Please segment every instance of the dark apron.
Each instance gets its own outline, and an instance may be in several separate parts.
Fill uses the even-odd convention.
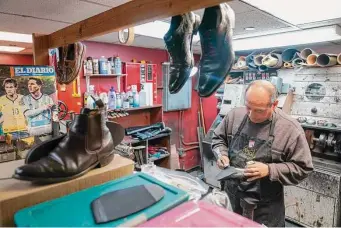
[[[270,181],[269,177],[264,177],[264,178],[249,182],[245,180],[230,179],[223,182],[222,186],[227,193],[229,195],[234,212],[241,214],[243,213],[243,209],[241,205],[245,205],[245,201],[249,205],[255,205],[253,220],[269,227],[285,227],[285,212],[283,186],[278,182],[274,181]],[[274,139],[274,128],[276,121],[276,114],[274,113],[272,118],[268,140],[263,140],[248,136],[241,132],[248,118],[246,114],[234,137],[232,138],[229,149],[230,165],[236,167],[241,168],[245,168],[247,161],[258,161],[264,163],[272,163],[272,152],[271,150]]]

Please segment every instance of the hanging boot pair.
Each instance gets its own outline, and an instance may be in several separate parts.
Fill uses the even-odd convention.
[[[93,168],[106,166],[114,159],[114,149],[123,139],[125,132],[123,127],[116,123],[112,122],[106,122],[105,117],[105,112],[103,102],[99,100],[95,103],[99,106],[98,110],[83,109],[81,114],[77,115],[67,134],[42,143],[31,149],[25,161],[26,164],[16,169],[13,177],[17,179],[43,183],[53,183],[65,181],[77,178],[85,174]]]
[[[231,69],[235,58],[232,46],[232,29],[235,23],[235,16],[234,12],[226,2],[222,4],[205,9],[202,21],[200,23],[200,17],[192,12],[172,17],[170,28],[164,37],[167,49],[171,57],[170,71],[169,88],[170,93],[177,93],[184,85],[188,79],[191,71],[194,65],[194,60],[192,50],[192,44],[193,36],[198,30],[200,37],[202,52],[199,67],[199,71],[198,92],[200,97],[209,97],[217,90],[224,81]]]
[[[57,64],[56,72],[57,76],[56,79],[59,84],[68,84],[74,81],[75,79],[78,75],[82,67],[82,65],[84,58],[86,49],[85,45],[80,42],[76,42],[76,43],[63,46],[58,48],[59,56],[59,60]]]

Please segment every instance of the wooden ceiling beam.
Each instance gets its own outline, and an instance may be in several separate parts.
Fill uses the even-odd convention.
[[[227,2],[232,0],[134,0],[89,18],[64,28],[49,35],[49,48],[54,48],[80,41],[86,40],[98,36],[128,28],[137,25],[156,20],[158,20],[188,12],[195,10],[217,5],[223,2]]]

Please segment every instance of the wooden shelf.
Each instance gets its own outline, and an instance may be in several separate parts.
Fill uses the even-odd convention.
[[[102,78],[109,77],[116,77],[125,76],[128,74],[86,74],[88,75],[84,75],[84,77],[100,77],[98,78],[104,77]]]

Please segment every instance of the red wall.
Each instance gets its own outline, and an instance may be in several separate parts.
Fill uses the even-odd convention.
[[[21,65],[33,65],[33,56],[31,55],[24,55],[12,54],[8,54],[0,53],[0,64],[16,65],[20,64]]]
[[[110,56],[119,55],[122,61],[129,62],[133,59],[136,59],[137,61],[146,60],[158,65],[158,85],[162,80],[162,71],[161,62],[168,62],[168,53],[164,50],[159,50],[144,48],[132,47],[110,44],[94,42],[84,42],[86,45],[86,56],[99,57],[104,56],[108,57]],[[183,122],[184,130],[183,134],[185,143],[198,142],[197,132],[199,104],[199,98],[196,91],[193,90],[192,95],[192,108],[188,110],[184,111]],[[168,112],[164,113],[164,120],[167,126],[171,127],[173,131],[171,139],[171,144],[176,144],[177,149],[179,146],[179,118],[180,114],[179,110],[174,112]],[[208,130],[217,114],[216,103],[217,105],[216,99],[213,95],[212,97],[203,99],[203,106],[206,131]],[[73,110],[78,111],[81,106],[82,98],[76,98],[72,97],[72,84],[69,84],[66,92],[59,91],[59,99],[68,103],[69,110]],[[190,169],[200,164],[200,157],[198,149],[186,151],[184,156],[180,160],[183,169]],[[99,79],[91,79],[91,84],[95,84],[95,89],[101,90],[107,87],[106,83],[112,83],[111,79],[97,78]],[[23,64],[27,63],[19,55],[17,61],[4,64]],[[82,74],[81,76],[81,89],[83,93],[85,90],[85,80]],[[158,101],[162,102],[162,88],[158,92]],[[197,55],[195,59],[199,59]],[[184,148],[188,148],[185,145]]]

